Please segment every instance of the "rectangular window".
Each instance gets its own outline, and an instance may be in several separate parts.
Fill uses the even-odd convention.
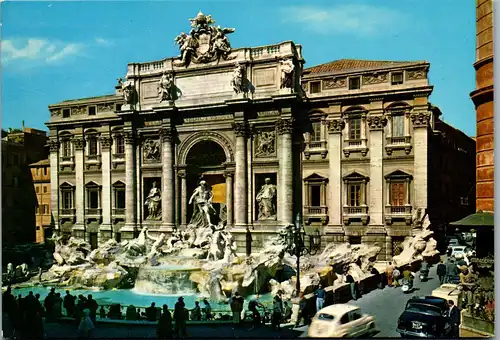
[[[88,139],[89,153],[87,154],[92,155],[97,155],[97,138],[95,137],[91,137]]]
[[[96,106],[89,106],[88,109],[88,114],[91,115],[96,115]]]
[[[43,193],[47,193],[48,189],[47,186],[43,186]]]
[[[311,122],[312,128],[311,137],[310,141],[313,142],[317,142],[321,141],[321,121]]]
[[[40,214],[42,214],[42,215],[46,213],[45,210],[45,205],[41,205],[40,208]]]
[[[66,140],[62,142],[62,149],[63,157],[70,157],[71,155],[71,142],[68,140]]]
[[[310,188],[311,192],[310,193],[310,205],[314,207],[318,207],[321,206],[321,186],[319,185],[311,185]]]
[[[63,204],[63,208],[66,209],[72,209],[73,207],[73,191],[69,190],[66,190],[62,192]]]
[[[39,213],[39,206],[36,206],[35,209],[35,214],[38,215]]]
[[[119,135],[118,134],[115,138],[116,150],[116,154],[124,154],[125,152],[124,140],[123,136]]]
[[[348,200],[349,206],[353,207],[356,206],[360,206],[362,203],[362,190],[361,192],[362,185],[359,183],[355,184],[349,184],[348,187]]]
[[[39,191],[40,191],[38,186],[35,187],[35,191],[38,195]]]
[[[349,90],[360,89],[360,77],[349,77]]]
[[[63,109],[63,118],[69,118],[70,116],[70,109]]]
[[[98,209],[99,207],[99,191],[94,189],[90,190],[87,190],[88,200],[88,208],[91,209]]]
[[[116,104],[115,107],[115,111],[121,111],[122,105],[120,104]]]
[[[361,118],[359,117],[356,117],[349,119],[349,139],[351,139],[356,140],[361,139]]]
[[[405,183],[397,182],[392,182],[391,185],[391,205],[394,206],[404,206],[405,202]]]
[[[349,242],[352,246],[352,244],[357,245],[361,245],[362,243],[362,238],[359,236],[350,236],[349,238]]]
[[[401,72],[393,72],[391,76],[391,83],[392,85],[396,85],[403,84],[403,73]]]
[[[115,209],[125,209],[125,188],[120,188],[115,188]]]
[[[392,136],[395,137],[404,137],[405,135],[404,127],[405,121],[405,116],[403,115],[396,115],[392,116]]]
[[[311,94],[320,93],[321,91],[321,82],[317,81],[318,82],[310,82],[310,92]]]
[[[47,176],[48,174],[48,168],[45,167],[43,170],[44,170],[43,173],[44,171],[44,176]]]
[[[36,168],[36,176],[39,176],[40,174],[40,168]]]

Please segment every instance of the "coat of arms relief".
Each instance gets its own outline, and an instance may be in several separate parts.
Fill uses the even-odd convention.
[[[231,48],[227,34],[233,33],[236,29],[232,28],[222,28],[219,26],[215,26],[215,20],[209,15],[205,15],[200,11],[196,17],[190,20],[192,29],[189,34],[182,32],[175,38],[175,43],[179,45],[181,60],[173,64],[176,66],[188,66],[192,62],[197,64],[215,61],[219,62],[222,57],[225,60],[230,60],[236,58],[230,56]]]

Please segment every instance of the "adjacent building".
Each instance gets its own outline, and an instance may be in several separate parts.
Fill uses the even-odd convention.
[[[35,213],[38,203],[29,164],[48,157],[48,151],[46,147],[46,143],[48,139],[45,131],[22,127],[24,129],[14,132],[9,132],[2,140],[2,243],[7,246],[23,243],[34,242],[36,239],[35,228]]]
[[[227,38],[234,30],[214,27],[201,12],[192,22],[193,30],[176,38],[182,46],[195,42],[192,49],[182,48],[181,58],[169,58],[153,62],[128,64],[126,80],[121,80],[112,95],[63,101],[49,106],[51,206],[56,228],[64,234],[86,239],[93,247],[110,238],[131,239],[146,225],[151,232],[170,232],[175,228],[185,228],[197,213],[199,206],[191,204],[192,193],[203,179],[214,190],[213,206],[220,220],[225,220],[243,250],[247,227],[252,231],[255,249],[261,248],[263,241],[300,216],[308,232],[319,230],[323,242],[377,243],[382,249],[380,259],[388,259],[398,252],[404,237],[411,235],[415,226],[413,218],[417,208],[427,209],[433,224],[454,219],[447,214],[467,214],[466,199],[473,200],[474,164],[474,141],[445,123],[438,108],[428,101],[433,89],[427,78],[430,65],[424,61],[394,61],[340,60],[304,69],[301,46],[290,41],[267,46],[231,49]],[[450,190],[446,172],[456,168],[463,177],[457,186]],[[443,201],[450,202],[445,211],[440,210]]]
[[[36,243],[43,243],[47,238],[51,237],[53,224],[50,208],[51,204],[50,187],[50,163],[48,158],[31,164],[29,165],[33,182],[35,192],[37,199],[37,205],[35,208],[35,215]]]

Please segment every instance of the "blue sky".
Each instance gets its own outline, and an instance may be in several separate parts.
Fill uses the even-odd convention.
[[[143,2],[135,1],[37,2],[2,2],[2,47],[1,51],[2,71],[2,127],[20,127],[23,119],[26,126],[45,129],[44,123],[50,119],[47,105],[65,100],[113,93],[117,78],[125,75],[127,63],[151,61],[178,55],[178,50],[173,41],[179,32],[189,30],[189,18],[193,18],[199,10],[212,15],[218,25],[237,29],[230,37],[232,47],[257,46],[291,40],[303,45],[306,67],[343,58],[383,60],[426,60],[431,63],[430,80],[435,87],[430,100],[441,108],[444,120],[471,136],[475,135],[475,111],[468,94],[475,88],[474,60],[475,56],[475,1],[438,0],[293,1],[270,0],[234,1],[183,1]]]

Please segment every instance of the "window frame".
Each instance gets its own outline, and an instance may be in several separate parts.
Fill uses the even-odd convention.
[[[387,195],[386,193],[387,199],[386,206],[391,207],[396,207],[411,206],[412,202],[412,186],[413,176],[401,170],[396,170],[384,176],[386,181]],[[393,205],[393,190],[392,183],[397,184],[403,184],[404,192],[403,199],[404,205]]]
[[[309,82],[309,93],[312,94],[317,94],[322,92],[322,82],[320,81],[313,81]],[[313,93],[313,89],[315,89],[318,91],[314,91]],[[317,86],[317,88],[314,87]]]
[[[350,76],[348,80],[348,89],[351,90],[357,90],[361,89],[361,76]],[[353,86],[353,84],[352,82],[354,81],[357,80],[357,87]]]
[[[402,71],[394,71],[396,72],[391,72],[391,85],[400,85],[404,83],[404,72]],[[395,76],[400,76],[401,78],[401,80],[400,81],[396,81],[395,78]]]
[[[391,137],[401,138],[406,137],[405,125],[406,121],[406,117],[403,111],[395,111],[391,116]],[[400,125],[395,125],[395,124],[396,119],[398,121]],[[402,133],[395,134],[395,130],[397,130]],[[398,127],[398,129],[394,129],[396,128],[394,127]]]
[[[311,131],[309,134],[310,138],[309,139],[310,142],[319,142],[323,141],[323,136],[322,132],[323,122],[320,120],[312,120],[311,123]],[[314,129],[316,125],[317,129]]]
[[[101,209],[101,186],[94,182],[90,182],[85,185],[85,199],[86,209]],[[96,195],[95,197],[96,201],[96,205],[95,207],[90,204],[94,202],[90,200],[92,199],[94,194]]]
[[[362,138],[362,133],[361,129],[362,123],[362,118],[361,114],[353,114],[349,116],[348,121],[348,136],[349,140],[361,140]],[[357,122],[358,126],[354,126],[353,122]]]
[[[93,105],[91,105],[87,107],[87,112],[89,116],[93,116],[97,115],[97,106]],[[91,109],[93,109],[93,113],[91,113]]]
[[[343,177],[344,189],[344,202],[345,202],[344,206],[351,208],[352,207],[367,207],[368,197],[368,193],[367,193],[369,177],[363,175],[355,171]],[[350,205],[351,201],[350,186],[359,186],[359,205]]]
[[[87,151],[87,156],[95,156],[99,155],[98,137],[96,134],[92,134],[87,136],[87,146],[88,144]]]
[[[61,203],[61,208],[65,210],[69,210],[74,209],[75,203],[75,188],[73,185],[69,184],[67,182],[60,185],[60,191],[61,199],[62,205]],[[70,206],[65,205],[68,201],[70,202]]]
[[[125,209],[126,207],[126,185],[122,182],[120,181],[113,184],[113,209]],[[118,193],[123,193],[123,207],[119,207],[118,204]]]
[[[71,115],[71,109],[69,108],[66,108],[62,109],[62,117],[65,118],[69,118]]]
[[[123,134],[119,133],[118,133],[113,136],[114,141],[113,145],[114,143],[115,150],[114,148],[115,154],[120,155],[125,154],[125,142]]]

